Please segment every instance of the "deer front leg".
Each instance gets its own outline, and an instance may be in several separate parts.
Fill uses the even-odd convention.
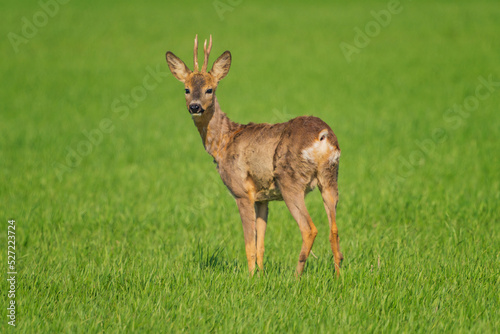
[[[236,200],[238,206],[241,219],[244,233],[245,247],[248,264],[248,267],[250,275],[253,276],[255,268],[257,248],[256,215],[254,206],[254,202],[247,198],[240,198]]]
[[[335,265],[335,270],[337,277],[340,275],[340,268],[343,257],[342,253],[340,251],[338,229],[336,222],[336,208],[338,200],[338,192],[336,188],[327,188],[325,189],[321,189],[321,193],[323,198],[325,210],[326,210],[328,217],[330,229],[330,234],[329,238],[334,259]]]
[[[257,242],[257,264],[260,271],[262,272],[264,271],[263,262],[265,248],[264,243],[265,234],[267,225],[268,209],[268,202],[258,202],[255,204],[256,218]]]

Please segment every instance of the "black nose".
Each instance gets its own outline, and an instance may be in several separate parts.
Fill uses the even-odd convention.
[[[200,104],[194,103],[189,105],[189,109],[191,113],[197,113],[201,111],[201,109],[202,109]]]

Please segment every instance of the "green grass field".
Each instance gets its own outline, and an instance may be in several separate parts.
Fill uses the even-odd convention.
[[[280,5],[266,1],[168,2],[71,1],[47,8],[34,1],[3,2],[0,6],[1,55],[0,124],[0,310],[0,333],[11,331],[8,306],[15,300],[16,331],[29,333],[88,332],[225,333],[498,332],[500,327],[500,38],[500,6],[498,1],[379,1],[321,2],[289,1]],[[192,67],[192,45],[195,34],[204,39],[213,34],[212,61],[228,48],[234,57],[230,74],[220,83],[217,95],[223,110],[236,122],[281,122],[298,115],[315,115],[328,122],[337,135],[342,151],[339,179],[340,199],[337,218],[341,248],[345,258],[340,278],[336,280],[328,238],[328,224],[319,191],[307,196],[307,205],[319,232],[301,281],[293,276],[301,245],[300,230],[282,202],[271,202],[266,241],[265,276],[248,277],[242,229],[236,205],[220,180],[185,107],[183,87],[168,71],[164,53],[170,49]],[[8,297],[8,219],[15,219],[15,298]]]

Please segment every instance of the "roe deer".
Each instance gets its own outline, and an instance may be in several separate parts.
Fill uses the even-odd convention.
[[[221,109],[215,94],[218,84],[228,73],[231,63],[231,54],[227,50],[215,61],[211,70],[207,72],[208,60],[212,45],[212,35],[208,47],[206,39],[204,46],[204,61],[200,72],[198,68],[198,40],[196,35],[194,46],[194,71],[189,70],[185,63],[170,51],[166,53],[166,59],[170,70],[175,78],[184,83],[187,108],[199,132],[206,151],[213,157],[222,180],[235,199],[239,210],[243,227],[246,253],[250,275],[254,274],[256,261],[259,270],[263,272],[264,239],[267,223],[269,201],[283,199],[299,227],[303,240],[295,275],[300,277],[318,231],[312,221],[305,204],[305,195],[318,185],[320,189],[330,226],[330,241],[335,263],[335,270],[338,277],[342,256],[339,246],[338,229],[336,223],[336,207],[338,200],[338,189],[337,184],[340,150],[336,136],[329,126],[322,120],[312,116],[298,117],[284,123],[272,124],[239,124],[231,121]]]

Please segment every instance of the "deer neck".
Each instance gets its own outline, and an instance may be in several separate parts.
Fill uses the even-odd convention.
[[[217,99],[214,95],[214,102],[211,108],[205,111],[202,116],[194,117],[193,120],[200,134],[205,149],[214,159],[217,165],[222,158],[225,152],[225,148],[233,134],[243,126],[230,120],[224,112],[223,113]]]

